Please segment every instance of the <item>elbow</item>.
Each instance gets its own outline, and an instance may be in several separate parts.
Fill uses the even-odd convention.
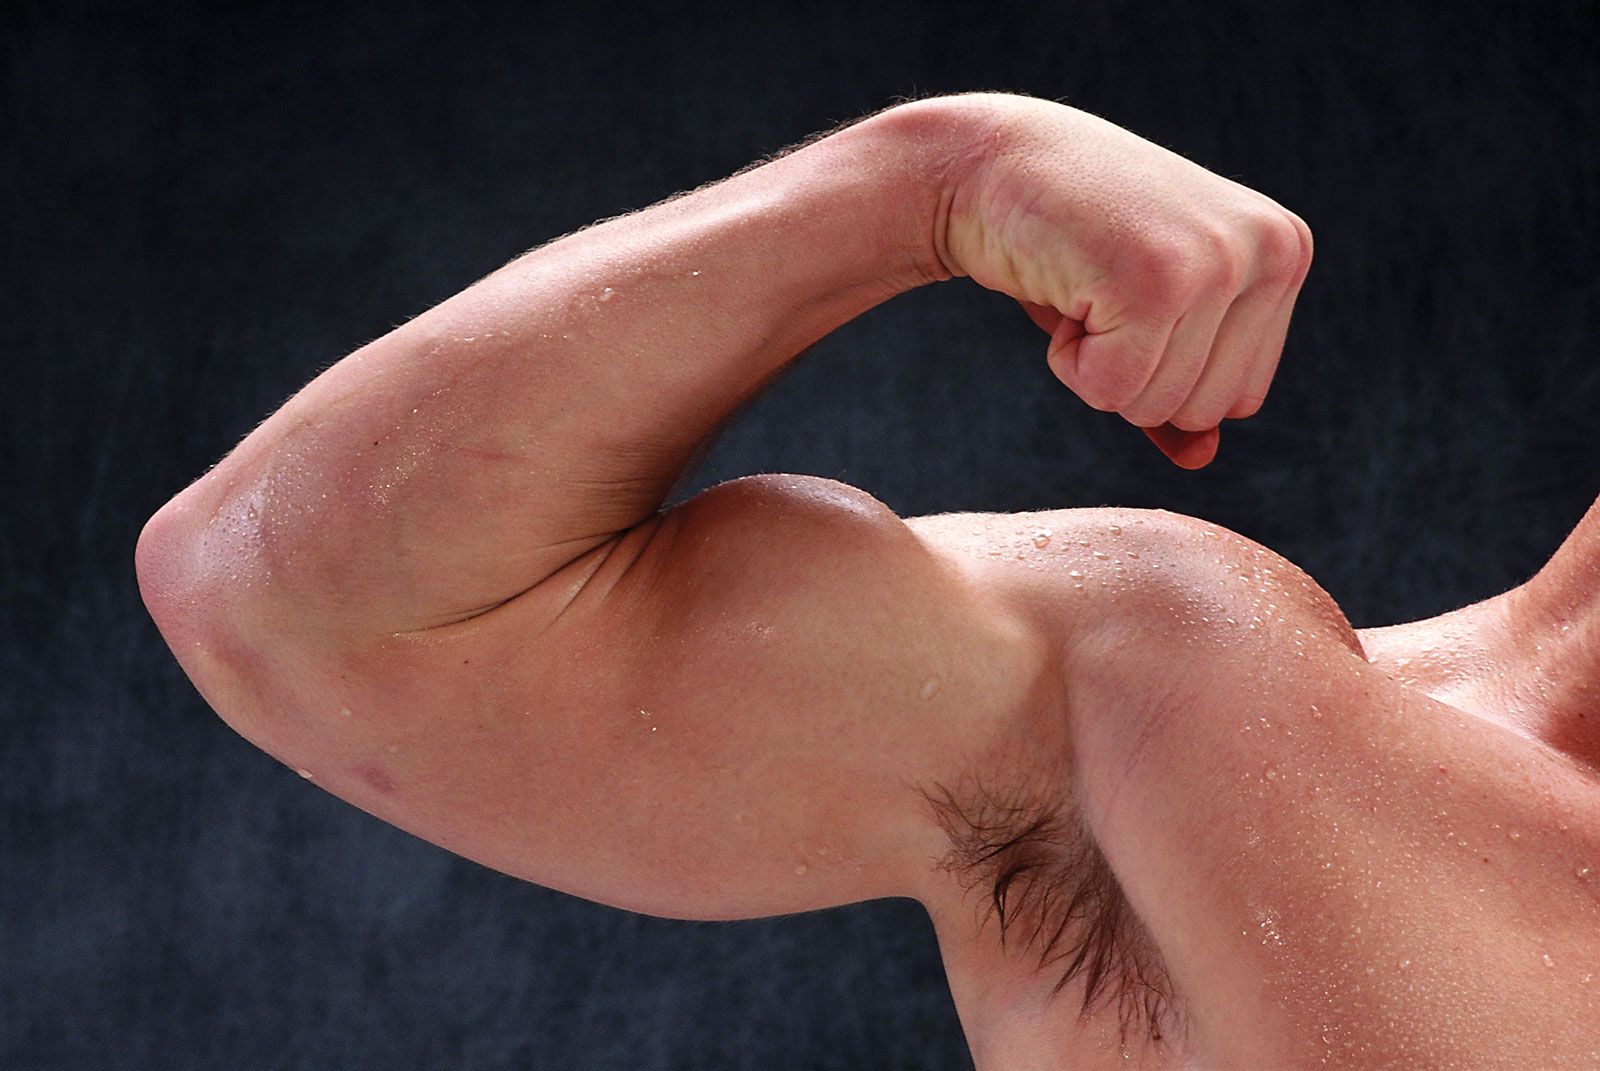
[[[196,506],[186,490],[162,507],[143,526],[134,551],[134,564],[140,596],[151,618],[185,674],[214,712],[245,738],[260,745],[272,736],[277,718],[269,715],[285,705],[268,650],[260,620],[263,616],[260,600],[247,598],[240,573],[218,565],[215,536],[207,534],[224,523],[219,517],[213,524],[212,511]]]
[[[135,547],[134,562],[139,591],[149,614],[170,644],[177,636],[215,627],[224,618],[237,618],[244,608],[259,604],[271,571],[265,548],[263,525],[254,502],[231,493],[229,487],[205,476],[166,502],[144,525]]]
[[[199,625],[198,616],[204,602],[196,597],[192,563],[192,549],[182,525],[182,508],[178,505],[181,495],[167,503],[147,520],[139,534],[134,553],[135,575],[141,599],[152,620],[168,643],[176,648],[175,639],[178,633],[191,631]]]
[[[134,549],[134,567],[139,592],[150,618],[186,669],[185,652],[223,631],[228,621],[236,616],[252,572],[236,554],[230,567],[226,553],[228,541],[236,539],[231,526],[202,500],[196,484],[175,496],[145,522]]]

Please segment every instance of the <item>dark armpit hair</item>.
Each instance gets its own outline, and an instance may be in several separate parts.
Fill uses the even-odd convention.
[[[1083,984],[1083,1015],[1102,1005],[1115,1008],[1125,1043],[1135,1031],[1156,1042],[1176,1029],[1175,1004],[1166,970],[1099,847],[1066,793],[1029,786],[1001,791],[973,779],[957,791],[936,784],[921,791],[953,847],[938,866],[957,877],[968,892],[980,890],[988,905],[980,926],[997,919],[1001,944],[1038,956],[1038,969],[1061,971],[1052,991],[1057,993],[1078,979]]]

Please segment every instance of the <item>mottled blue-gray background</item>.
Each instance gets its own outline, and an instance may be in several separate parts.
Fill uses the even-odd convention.
[[[23,3],[0,17],[0,1068],[862,1069],[970,1067],[925,917],[903,901],[744,924],[690,924],[630,916],[515,881],[395,831],[305,782],[232,734],[189,686],[138,604],[131,555],[141,522],[321,368],[534,244],[705,181],[899,95],[988,87],[1065,98],[1271,195],[1311,223],[1318,247],[1276,388],[1259,418],[1226,429],[1220,461],[1200,475],[1173,470],[1133,430],[1072,400],[1043,365],[1044,338],[1009,301],[961,281],[901,297],[829,337],[730,426],[687,490],[762,469],[823,474],[862,485],[903,513],[1104,504],[1158,505],[1211,518],[1263,541],[1311,570],[1362,625],[1439,612],[1519,583],[1550,552],[1600,486],[1595,453],[1600,12],[1594,3],[1316,5],[1170,2],[940,5],[894,1],[867,5],[541,6]]]

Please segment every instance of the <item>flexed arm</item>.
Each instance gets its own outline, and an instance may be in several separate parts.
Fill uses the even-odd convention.
[[[959,158],[977,128],[945,115],[916,111],[880,116],[720,184],[590,228],[535,249],[334,365],[308,385],[158,516],[151,538],[181,556],[192,580],[237,563],[234,545],[242,542],[279,597],[326,616],[330,592],[340,593],[339,618],[324,625],[410,629],[461,619],[510,598],[654,513],[696,447],[803,348],[873,305],[941,274],[932,232],[943,172]]]
[[[278,598],[329,627],[412,629],[460,619],[502,602],[655,512],[696,447],[804,348],[852,317],[906,289],[959,273],[1014,296],[1053,334],[1048,359],[1060,378],[1092,404],[1152,428],[1169,421],[1196,433],[1254,409],[1267,388],[1310,248],[1302,223],[1269,200],[1099,119],[1049,101],[976,93],[904,104],[711,187],[577,233],[527,254],[327,369],[161,512],[147,534],[149,567],[169,583],[205,586],[208,600],[229,601],[240,577],[270,578]]]
[[[937,553],[872,496],[829,480],[762,476],[723,484],[664,514],[657,509],[697,445],[803,348],[846,320],[903,289],[959,273],[1013,295],[1052,332],[1051,367],[1093,405],[1199,433],[1263,395],[1309,252],[1300,222],[1270,201],[1100,120],[1050,102],[985,93],[904,104],[717,185],[562,239],[525,256],[328,369],[150,521],[137,548],[141,588],[159,626],[204,697],[242,734],[344,798],[410,831],[506,871],[595,899],[663,914],[763,914],[900,891],[940,842],[913,787],[964,767],[1038,691],[1045,648],[969,566]]]

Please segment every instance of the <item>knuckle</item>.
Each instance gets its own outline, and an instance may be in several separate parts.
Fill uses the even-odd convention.
[[[1213,282],[1218,290],[1229,295],[1237,294],[1244,288],[1248,275],[1248,267],[1245,259],[1238,256],[1230,249],[1227,253],[1219,257],[1213,268]]]
[[[1270,286],[1280,289],[1285,289],[1295,284],[1301,275],[1300,267],[1291,259],[1282,257],[1267,257],[1263,259],[1260,271],[1260,280]]]
[[[1304,269],[1301,240],[1288,214],[1277,208],[1261,212],[1252,228],[1258,280],[1274,287],[1288,287]]]
[[[1288,213],[1289,219],[1297,237],[1301,261],[1307,268],[1311,264],[1314,254],[1314,241],[1312,232],[1308,224],[1296,214]]]
[[[1196,241],[1201,252],[1203,278],[1208,287],[1232,293],[1242,288],[1249,268],[1249,252],[1247,240],[1243,242],[1233,229],[1213,225],[1202,227]]]
[[[1240,239],[1233,229],[1219,226],[1208,226],[1201,229],[1200,244],[1206,255],[1213,262],[1237,260]]]
[[[1191,236],[1166,242],[1159,264],[1151,265],[1152,296],[1165,302],[1168,308],[1185,307],[1201,295],[1217,291],[1237,292],[1245,282],[1249,266],[1247,250],[1237,236],[1221,226],[1202,226]]]
[[[1197,293],[1202,285],[1206,258],[1191,242],[1173,238],[1150,239],[1142,251],[1141,280],[1147,299],[1163,307],[1180,305]]]
[[[1240,239],[1227,228],[1212,225],[1201,228],[1194,242],[1200,259],[1200,271],[1206,283],[1212,285],[1227,285],[1243,276],[1244,266]]]
[[[1294,260],[1298,254],[1299,246],[1298,237],[1286,214],[1274,207],[1262,210],[1256,218],[1253,228],[1257,245],[1263,255],[1274,260]]]
[[[1309,229],[1296,215],[1277,209],[1267,216],[1259,232],[1258,245],[1262,262],[1261,273],[1265,280],[1278,284],[1294,284],[1304,278],[1310,266],[1311,242]]]

